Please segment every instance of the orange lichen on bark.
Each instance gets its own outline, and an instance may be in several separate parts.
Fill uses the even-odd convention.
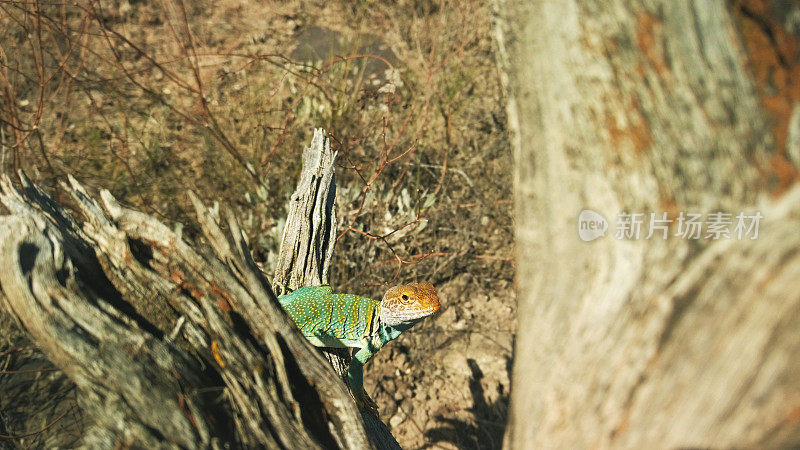
[[[218,298],[218,306],[226,313],[231,311],[231,307],[232,301],[230,297],[226,292],[221,289],[212,281],[208,285],[211,292],[213,294]]]
[[[786,151],[789,123],[793,107],[800,99],[800,47],[796,39],[776,20],[770,14],[770,0],[739,0],[734,5],[734,13],[737,18],[749,61],[749,65],[764,109],[770,120],[776,148],[770,164],[778,183],[772,194],[777,197],[786,191],[798,178],[798,169],[786,158]]]
[[[637,43],[647,61],[661,77],[667,77],[669,74],[669,69],[664,58],[662,42],[662,22],[648,12],[644,12],[638,15],[636,34]]]
[[[201,299],[206,293],[196,285],[191,283],[187,282],[183,274],[174,269],[170,270],[169,278],[178,288],[187,293],[194,298]]]
[[[612,440],[625,432],[629,429],[630,425],[629,415],[627,411],[626,412],[625,417],[621,420],[619,424],[612,430],[611,435]]]
[[[800,424],[800,407],[799,407],[792,409],[789,413],[787,417],[787,422],[792,425],[796,425]]]
[[[174,269],[170,269],[169,277],[170,281],[179,286],[182,286],[185,281],[186,281],[184,275],[178,271]]]
[[[218,342],[214,339],[211,344],[211,348],[212,354],[215,360],[221,368],[225,368],[226,364],[221,355]]]
[[[198,426],[196,421],[192,413],[189,409],[182,394],[178,394],[178,402],[179,406],[183,411],[194,427],[197,428]]]
[[[220,299],[217,303],[218,306],[223,312],[228,313],[232,310],[231,309],[230,305],[227,301]]]
[[[642,153],[651,146],[653,142],[649,127],[644,118],[639,111],[639,106],[636,101],[632,101],[625,107],[627,123],[620,125],[617,120],[614,114],[606,113],[605,118],[605,125],[609,135],[611,145],[615,148],[622,148],[626,145],[630,145],[638,153]]]
[[[670,197],[669,198],[662,196],[659,201],[660,210],[667,213],[667,218],[673,221],[677,220],[679,216],[680,212],[679,208],[674,198]]]

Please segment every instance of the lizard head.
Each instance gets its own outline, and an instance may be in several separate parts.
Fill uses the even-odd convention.
[[[428,282],[419,282],[390,288],[384,295],[380,309],[380,318],[383,323],[392,326],[404,324],[412,324],[435,313],[439,308],[439,301],[436,289]]]

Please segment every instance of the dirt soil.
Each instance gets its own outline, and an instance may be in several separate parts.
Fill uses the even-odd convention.
[[[501,447],[509,398],[509,379],[513,338],[514,311],[512,301],[514,297],[513,287],[507,279],[492,284],[470,273],[463,273],[439,286],[444,311],[430,323],[393,343],[376,356],[377,360],[366,370],[366,387],[378,404],[381,418],[390,425],[392,432],[404,448],[447,448],[488,449]]]

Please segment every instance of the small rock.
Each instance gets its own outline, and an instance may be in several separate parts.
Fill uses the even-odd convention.
[[[456,352],[452,352],[445,355],[442,362],[449,372],[453,374],[459,374],[465,376],[471,376],[471,371],[467,362],[466,357],[462,354]]]
[[[397,355],[396,360],[396,365],[399,367],[403,367],[406,365],[407,361],[408,358],[406,354],[402,354]]]
[[[394,428],[401,424],[406,418],[406,416],[402,411],[398,411],[395,415],[390,418],[389,422],[390,428]]]

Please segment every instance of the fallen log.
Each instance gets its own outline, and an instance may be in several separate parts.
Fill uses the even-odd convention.
[[[80,443],[89,447],[198,448],[258,447],[279,448],[391,448],[397,445],[379,419],[360,414],[343,384],[317,350],[307,343],[281,309],[268,281],[253,259],[236,217],[227,209],[222,217],[189,192],[205,241],[188,243],[168,227],[146,214],[124,207],[106,190],[100,191],[99,202],[72,176],[60,186],[72,205],[72,214],[22,174],[17,187],[7,175],[0,180],[0,201],[10,213],[0,217],[0,304],[3,314],[13,317],[32,342],[74,385],[82,419]],[[281,286],[315,283],[326,279],[335,236],[333,158],[322,130],[317,130],[312,146],[306,152],[301,187],[320,192],[321,183],[302,184],[304,179],[317,179],[317,170],[329,174],[323,189],[326,207],[317,210],[313,233],[294,233],[289,219],[282,249],[313,248],[318,237],[323,236],[325,252],[311,251],[280,266]],[[303,203],[304,194],[295,194],[293,202]]]

